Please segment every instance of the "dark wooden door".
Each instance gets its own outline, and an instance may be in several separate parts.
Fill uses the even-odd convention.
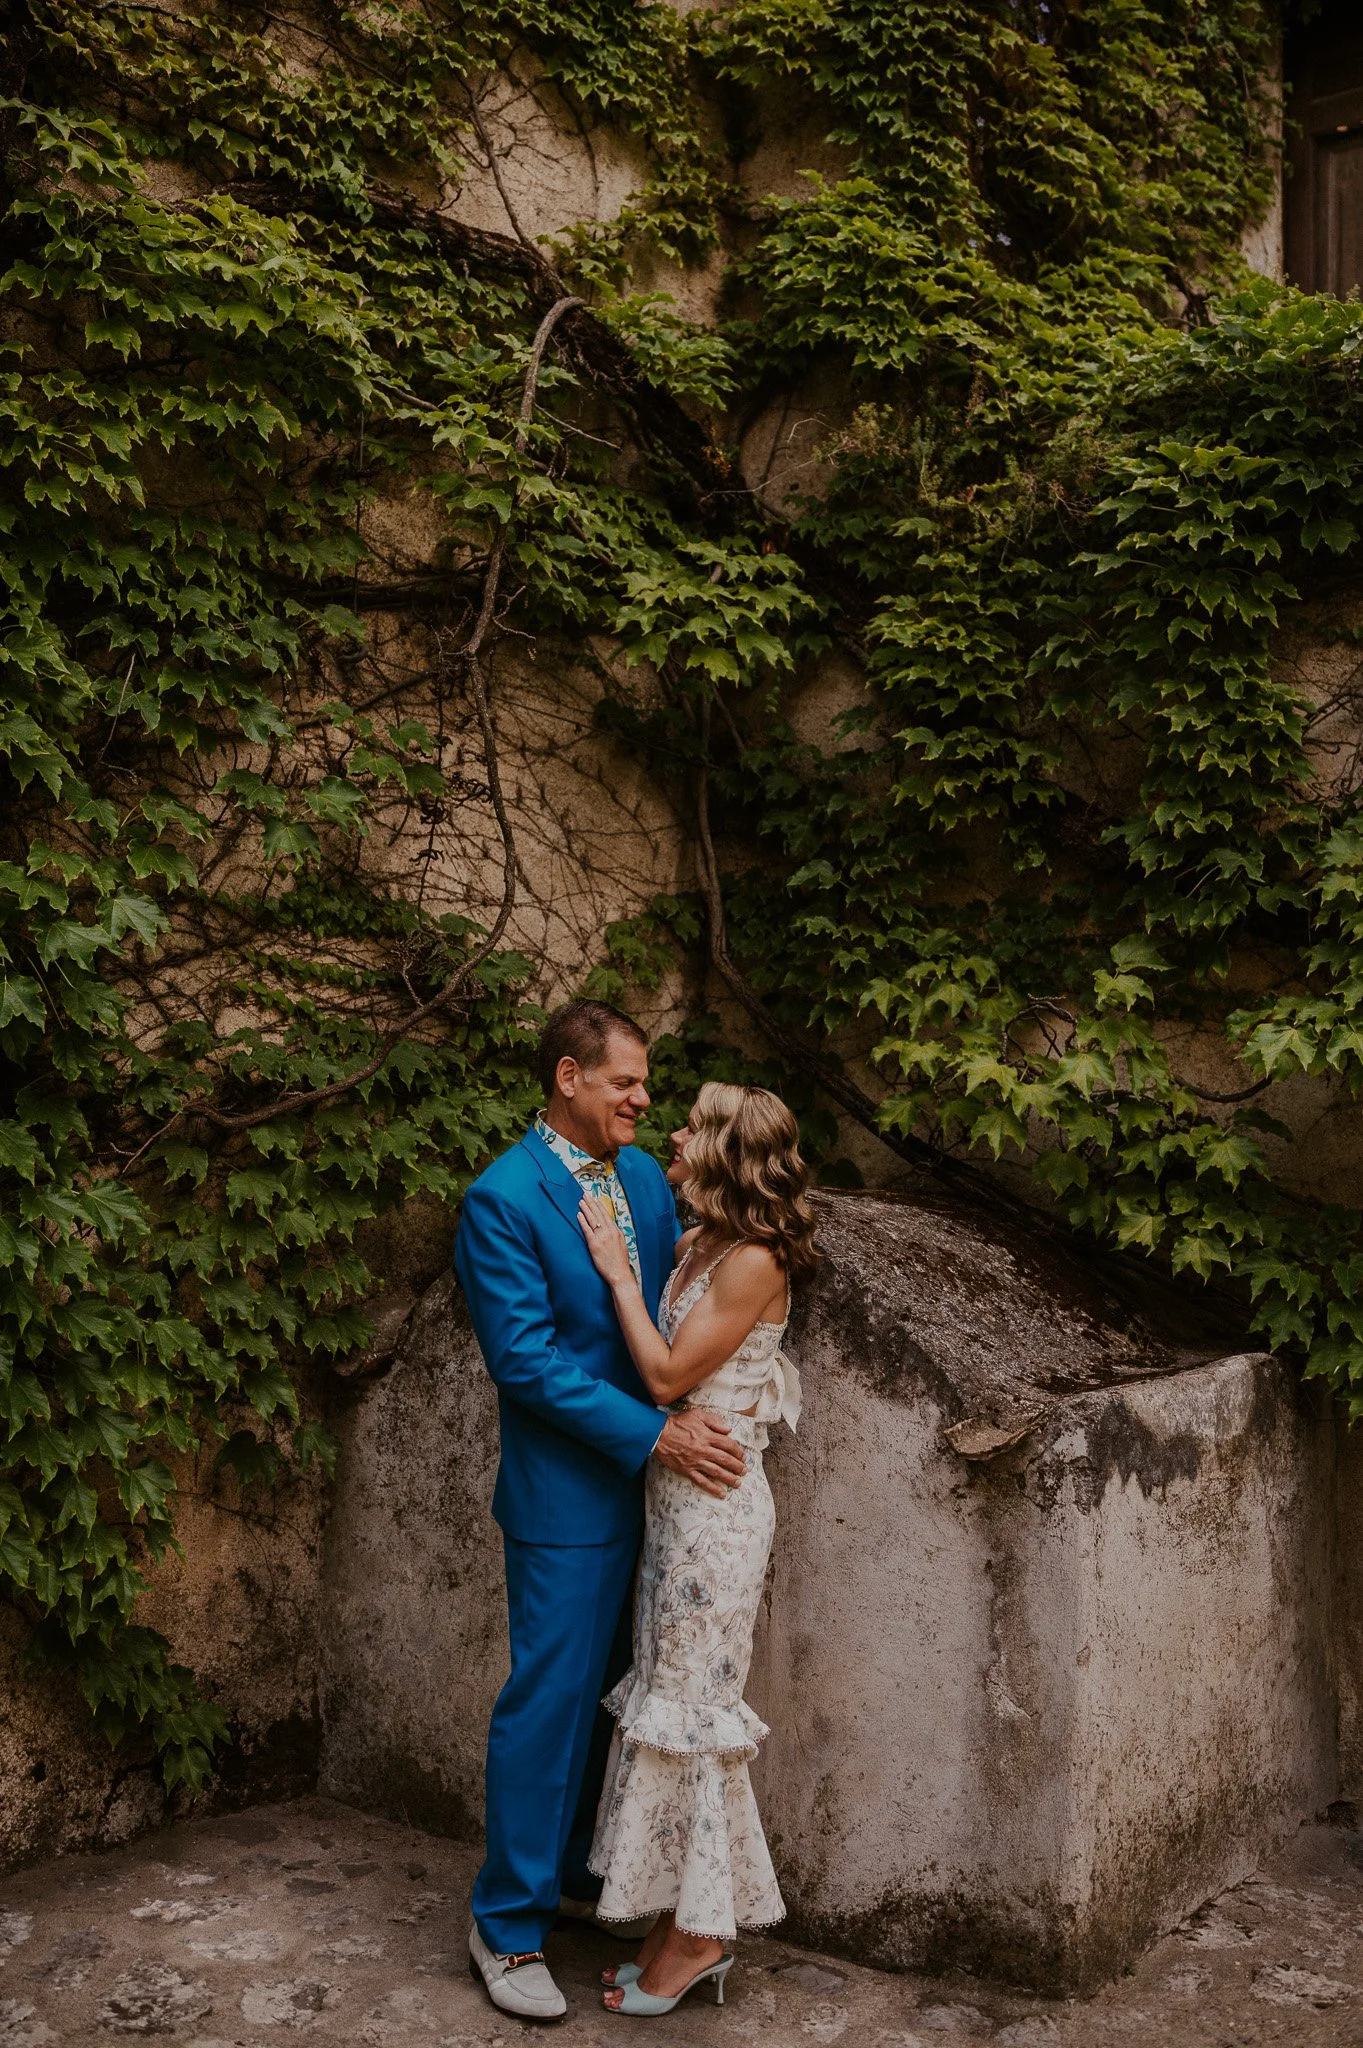
[[[1317,288],[1342,297],[1363,286],[1363,130],[1334,138],[1320,149],[1317,161]]]
[[[1288,173],[1286,197],[1286,269],[1290,280],[1305,289],[1344,296],[1363,287],[1363,0],[1337,0],[1304,29],[1289,38],[1285,50],[1288,133]]]

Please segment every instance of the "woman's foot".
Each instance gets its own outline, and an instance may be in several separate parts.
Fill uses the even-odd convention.
[[[725,1953],[724,1943],[716,1938],[691,1935],[671,1925],[638,1980],[639,1989],[655,1997],[673,1998],[680,1995],[701,1972],[721,1959]],[[624,1998],[624,1990],[616,1988],[605,1991],[603,2002],[607,2009],[619,2010]]]
[[[634,1961],[634,1967],[640,1974],[649,1965],[662,1948],[673,1928],[673,1915],[670,1910],[661,1913],[644,1940]],[[601,1983],[608,1988],[614,1987],[617,1982],[617,1966],[610,1966],[601,1972]]]

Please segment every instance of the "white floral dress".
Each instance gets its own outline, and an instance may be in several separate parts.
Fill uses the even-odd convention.
[[[748,1765],[768,1731],[742,1698],[774,1529],[774,1506],[762,1463],[768,1424],[782,1416],[794,1428],[801,1400],[797,1374],[780,1349],[786,1325],[758,1322],[734,1355],[676,1405],[720,1411],[748,1455],[742,1483],[720,1500],[651,1460],[646,1480],[646,1529],[635,1594],[633,1666],[604,1702],[617,1721],[589,1865],[604,1878],[599,1917],[624,1920],[674,1909],[677,1927],[692,1934],[730,1940],[738,1927],[772,1926],[785,1914],[749,1779]],[[658,1325],[668,1343],[709,1284],[718,1259],[671,1301],[673,1274],[660,1302]]]

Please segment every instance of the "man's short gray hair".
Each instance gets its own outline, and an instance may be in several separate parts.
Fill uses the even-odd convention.
[[[577,1000],[562,1006],[550,1016],[541,1035],[538,1053],[538,1072],[546,1101],[553,1096],[559,1064],[564,1057],[571,1057],[585,1070],[603,1063],[611,1036],[619,1032],[646,1049],[648,1042],[646,1034],[632,1018],[610,1005],[596,1000]]]

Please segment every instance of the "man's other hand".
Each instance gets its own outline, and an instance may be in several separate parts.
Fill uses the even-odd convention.
[[[680,1474],[711,1495],[721,1498],[740,1484],[746,1469],[746,1456],[741,1446],[734,1441],[728,1425],[712,1412],[697,1408],[669,1416],[652,1455],[669,1469]]]

